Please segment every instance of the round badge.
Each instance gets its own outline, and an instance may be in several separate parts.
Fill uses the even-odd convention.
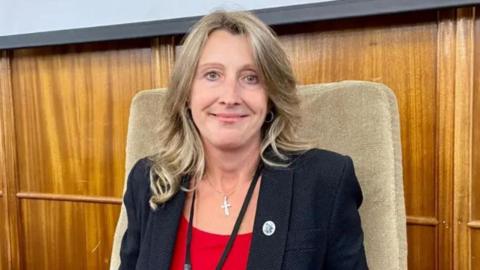
[[[275,223],[272,221],[266,221],[263,225],[262,229],[264,234],[267,236],[270,236],[274,234],[275,230]]]

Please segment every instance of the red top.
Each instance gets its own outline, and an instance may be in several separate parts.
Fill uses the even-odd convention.
[[[193,227],[192,233],[191,252],[191,261],[193,270],[197,269],[206,270],[215,269],[226,246],[230,235],[223,235],[206,232]],[[232,269],[236,270],[241,269],[246,269],[249,251],[252,237],[252,233],[247,233],[245,234],[238,234],[225,262],[223,269]],[[177,234],[171,266],[169,270],[183,270],[184,268],[186,248],[186,238],[188,227],[188,220],[182,215]]]

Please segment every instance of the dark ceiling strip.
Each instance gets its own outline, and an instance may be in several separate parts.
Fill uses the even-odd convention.
[[[269,25],[278,25],[335,19],[405,12],[463,6],[479,4],[480,0],[405,0],[338,0],[334,1],[254,10],[257,15]],[[178,34],[183,34],[188,31],[189,27],[201,17],[192,17],[164,20],[84,28],[78,29],[52,31],[4,36],[0,36],[0,49],[9,49],[50,45],[72,44],[77,43],[149,37]]]

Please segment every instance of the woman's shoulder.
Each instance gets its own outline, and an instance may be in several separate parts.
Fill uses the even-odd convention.
[[[341,170],[342,172],[347,163],[351,162],[351,158],[349,156],[345,155],[329,150],[317,148],[312,148],[300,153],[290,155],[292,161],[289,167],[293,169],[313,169],[323,171],[336,171]]]
[[[153,163],[153,161],[148,157],[143,157],[136,161],[129,172],[127,181],[129,186],[137,190],[138,191],[142,190],[146,187],[149,187],[150,179],[150,170]]]
[[[295,161],[290,165],[295,174],[295,183],[299,190],[309,190],[315,192],[312,194],[326,194],[337,195],[344,199],[348,197],[360,205],[363,197],[359,183],[356,177],[353,161],[348,155],[344,155],[336,152],[323,149],[319,149],[315,148],[305,152],[297,156]]]

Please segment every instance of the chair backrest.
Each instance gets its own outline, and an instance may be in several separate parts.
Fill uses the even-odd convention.
[[[341,81],[343,82],[299,86],[299,92],[302,102],[303,120],[300,132],[301,136],[314,142],[317,147],[331,150],[351,156],[354,162],[355,170],[364,194],[364,200],[360,211],[364,233],[367,259],[370,269],[376,270],[395,269],[402,270],[407,269],[406,217],[404,204],[399,116],[396,99],[392,91],[383,84],[359,81]],[[139,92],[133,99],[130,114],[126,154],[126,172],[128,173],[136,160],[154,153],[157,146],[155,138],[159,135],[158,126],[159,113],[165,94],[164,88]],[[127,226],[127,219],[123,204],[115,234],[111,262],[111,269],[119,269],[119,252],[121,240]]]

